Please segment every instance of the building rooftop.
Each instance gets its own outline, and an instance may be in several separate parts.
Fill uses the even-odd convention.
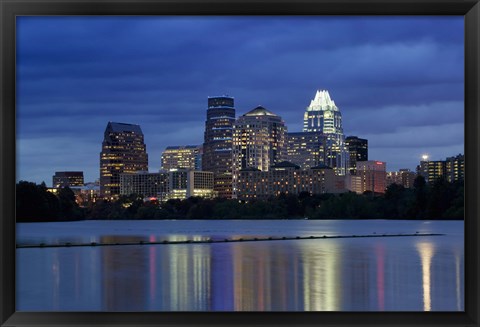
[[[142,129],[141,131],[140,125],[123,123],[111,122],[109,122],[107,126],[107,131],[116,132],[133,132],[139,134],[143,134]]]
[[[277,115],[269,111],[263,107],[261,106],[257,106],[257,107],[243,115],[244,116],[275,116],[279,117]]]
[[[254,172],[259,171],[261,171],[257,168],[253,167],[247,167],[240,170],[242,172],[251,171],[256,171]]]
[[[309,168],[311,169],[332,169],[332,168],[326,165],[322,164],[318,165],[314,167]]]
[[[272,169],[279,168],[291,168],[300,169],[300,166],[299,166],[288,161],[283,161],[279,163],[272,166],[271,167]]]
[[[335,104],[335,103],[331,98],[328,91],[326,90],[317,90],[315,97],[307,108],[307,111],[328,110],[331,110],[338,111],[338,109]]]
[[[168,146],[167,145],[166,150],[170,150],[185,149],[196,149],[200,147],[199,145],[186,145],[184,146]]]

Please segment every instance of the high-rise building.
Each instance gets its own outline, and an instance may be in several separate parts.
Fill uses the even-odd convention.
[[[100,154],[100,192],[102,197],[111,198],[116,198],[120,193],[120,176],[122,173],[133,174],[139,171],[148,171],[148,156],[146,152],[146,146],[144,142],[144,135],[139,125],[129,124],[123,123],[109,122],[104,133],[104,138],[102,144],[102,150]]]
[[[449,182],[459,181],[464,179],[465,170],[464,163],[464,155],[460,154],[459,155],[451,157],[446,158],[446,160],[436,160],[434,161],[428,160],[428,156],[425,156],[424,158],[417,167],[417,173],[425,178],[427,183],[432,183],[439,178],[443,178]]]
[[[255,168],[261,171],[268,171],[270,167],[280,162],[284,156],[285,148],[285,136],[287,129],[284,122],[281,117],[267,110],[263,106],[259,106],[241,116],[235,122],[233,136],[233,161],[232,165],[233,171],[233,197],[235,197],[236,187],[238,180],[240,170],[247,168]]]
[[[304,117],[304,132],[318,132],[323,133],[326,137],[326,165],[332,167],[337,175],[345,175],[347,164],[347,153],[345,145],[345,137],[343,133],[342,120],[342,116],[340,111],[326,90],[317,90],[315,97],[307,108]]]
[[[285,160],[297,165],[302,169],[306,169],[320,165],[325,164],[325,150],[326,136],[319,132],[295,132],[295,133],[286,133],[286,155]]]
[[[161,156],[161,170],[180,169],[201,170],[201,160],[198,158],[202,156],[201,146],[195,145],[188,145],[184,146],[168,146],[163,152]]]
[[[427,183],[432,183],[439,178],[443,178],[447,179],[446,168],[446,161],[436,160],[432,161],[427,159],[420,162],[420,166],[417,166],[417,171],[418,175],[423,176]]]
[[[350,136],[345,139],[345,145],[348,152],[348,161],[347,166],[349,174],[356,175],[356,163],[359,161],[368,161],[368,140],[359,138],[355,136]]]
[[[446,158],[446,167],[447,181],[452,182],[462,180],[464,180],[465,170],[465,160],[464,155],[460,154],[459,155],[451,157]]]
[[[349,180],[349,189],[357,193],[361,194],[367,191],[378,193],[385,193],[386,187],[386,162],[368,160],[370,161],[361,161],[357,162],[357,171],[356,175],[351,175],[347,176]]]
[[[64,171],[60,172],[55,172],[55,174],[52,178],[52,187],[55,188],[59,188],[77,186],[83,186],[84,184],[84,175],[82,171]]]
[[[202,166],[202,171],[209,171],[214,173],[214,188],[219,197],[232,198],[232,149],[233,127],[235,120],[235,115],[234,98],[229,96],[219,96],[217,97],[208,97],[207,118],[205,124],[204,141],[203,145]]]

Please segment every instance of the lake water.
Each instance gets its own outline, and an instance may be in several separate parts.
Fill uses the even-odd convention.
[[[446,235],[364,238],[335,238],[221,243],[67,247],[17,249],[17,311],[464,311],[464,221],[317,220],[181,220],[176,221],[94,221],[17,224],[17,244],[104,243],[142,241],[225,239],[279,237],[429,233],[441,233]]]

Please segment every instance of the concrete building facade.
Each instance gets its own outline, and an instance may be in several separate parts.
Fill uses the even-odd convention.
[[[386,163],[381,161],[368,160],[370,161],[363,161],[357,162],[357,170],[356,175],[348,175],[347,180],[348,178],[348,188],[352,191],[361,194],[368,191],[376,193],[385,193],[386,187]]]
[[[83,186],[84,184],[84,175],[83,171],[63,171],[59,172],[55,172],[54,176],[52,178],[52,187],[54,188],[58,188],[78,186]]]
[[[232,162],[233,184],[233,197],[236,198],[236,189],[238,182],[239,174],[242,169],[251,168],[257,169],[261,171],[268,171],[271,166],[280,162],[284,158],[286,126],[281,117],[269,111],[261,106],[259,106],[241,116],[235,122],[233,136],[233,153]]]
[[[243,201],[247,201],[256,199],[263,200],[283,194],[292,194],[297,195],[303,192],[311,194],[337,193],[346,192],[345,188],[337,187],[343,183],[338,183],[338,179],[343,177],[335,175],[333,169],[324,165],[303,170],[297,165],[285,161],[271,167],[269,171],[261,171],[255,168],[250,168],[242,169],[239,174],[239,178],[237,198]]]

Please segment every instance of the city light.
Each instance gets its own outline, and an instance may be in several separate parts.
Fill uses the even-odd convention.
[[[427,161],[429,157],[427,154],[426,154],[422,155],[422,157],[423,161]]]

